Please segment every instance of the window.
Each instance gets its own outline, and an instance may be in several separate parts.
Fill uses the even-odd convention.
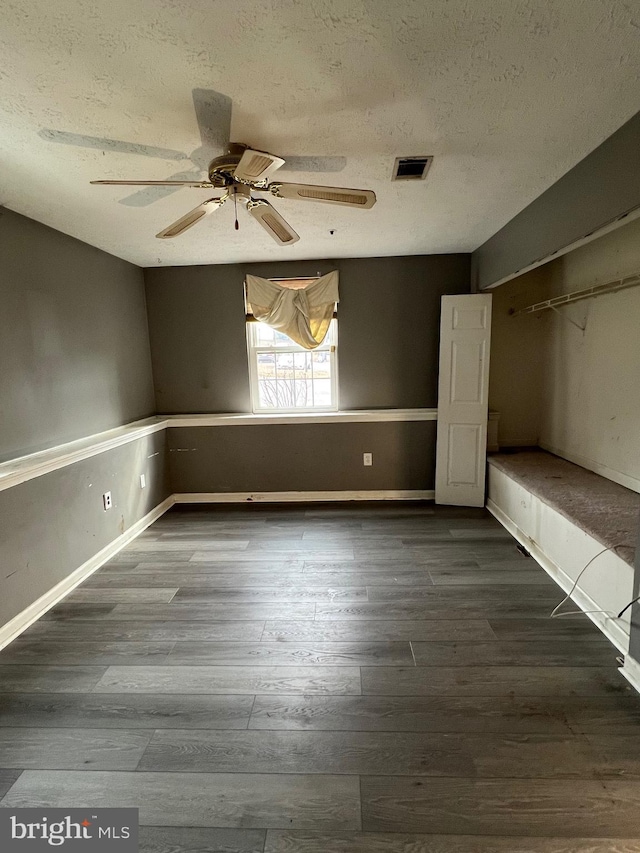
[[[313,350],[307,350],[295,343],[285,335],[272,329],[264,323],[251,320],[246,323],[247,329],[250,381],[253,409],[257,413],[323,411],[337,410],[337,319],[333,319],[323,343]]]

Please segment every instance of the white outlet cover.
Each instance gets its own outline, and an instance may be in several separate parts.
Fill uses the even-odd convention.
[[[103,506],[105,511],[106,511],[112,508],[112,496],[110,491],[103,493]]]
[[[141,474],[140,477],[140,488],[143,489],[146,487],[146,478],[145,474]]]
[[[372,466],[373,464],[373,460],[372,453],[368,452],[364,452],[366,453],[363,453],[363,465],[366,466]]]

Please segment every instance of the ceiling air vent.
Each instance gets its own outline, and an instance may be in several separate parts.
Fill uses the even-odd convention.
[[[395,160],[392,178],[393,181],[400,180],[425,180],[433,159],[433,156],[414,156],[412,157],[400,157]]]

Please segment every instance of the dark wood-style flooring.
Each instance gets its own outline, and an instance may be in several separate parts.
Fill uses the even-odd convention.
[[[533,853],[638,853],[640,849],[640,699],[617,671],[617,652],[584,616],[552,620],[546,617],[564,594],[486,512],[418,505],[184,507],[168,513],[0,654],[0,795],[3,806],[132,806],[139,807],[143,853]]]

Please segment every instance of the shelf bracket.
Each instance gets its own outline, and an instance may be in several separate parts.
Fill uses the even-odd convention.
[[[561,318],[575,326],[583,332],[586,330],[586,323],[582,325],[576,321],[562,313],[555,305],[547,306],[561,317]]]

